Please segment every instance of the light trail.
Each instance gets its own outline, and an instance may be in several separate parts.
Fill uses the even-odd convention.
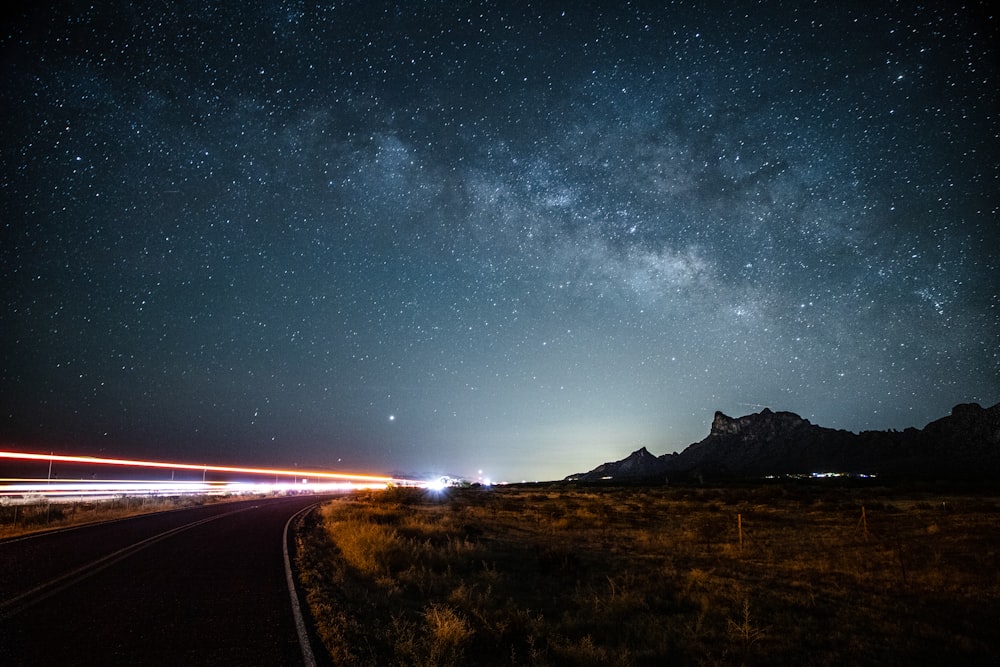
[[[0,451],[0,458],[35,461],[40,461],[120,466],[233,473],[276,476],[342,480],[386,484],[394,483],[405,484],[423,484],[415,480],[400,479],[384,476],[366,475],[362,474],[298,469],[294,470],[194,464],[187,463],[92,457],[88,456],[74,456],[5,451]]]
[[[383,488],[391,484],[406,486],[425,486],[426,482],[382,476],[353,473],[300,469],[281,469],[210,465],[174,462],[76,456],[7,451],[0,451],[0,459],[93,465],[195,471],[202,471],[202,481],[136,479],[112,480],[106,479],[74,480],[43,478],[0,477],[0,501],[7,503],[23,503],[44,497],[52,501],[130,495],[160,496],[194,494],[219,495],[227,494],[314,493],[334,492],[365,488]],[[273,477],[273,481],[213,480],[203,478],[206,472]]]
[[[197,482],[118,481],[90,481],[50,483],[44,479],[29,479],[0,485],[0,498],[18,498],[39,495],[47,497],[70,497],[143,494],[152,495],[214,494],[231,492],[229,483]]]
[[[96,499],[130,496],[228,495],[264,495],[291,491],[317,493],[339,492],[364,488],[386,488],[383,484],[347,482],[322,482],[306,485],[290,483],[213,482],[143,481],[89,481],[51,483],[44,479],[32,479],[9,484],[0,484],[0,502],[6,503],[23,504],[42,498],[52,501],[81,499],[85,498]]]

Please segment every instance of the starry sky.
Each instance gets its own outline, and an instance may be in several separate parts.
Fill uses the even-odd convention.
[[[236,465],[293,465],[368,472],[441,473],[498,480],[557,479],[645,447],[660,455],[706,437],[715,409],[739,416],[768,408],[794,411],[820,425],[851,430],[921,427],[963,401],[991,405],[1000,400],[1000,143],[997,18],[989,2],[475,2],[97,1],[40,4],[5,16],[0,41],[0,299],[0,442],[8,448]]]

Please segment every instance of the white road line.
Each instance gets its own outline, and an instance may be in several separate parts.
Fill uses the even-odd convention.
[[[283,548],[286,579],[291,601],[292,610],[305,667],[316,667],[316,661],[313,653],[299,599],[297,594],[294,576],[292,571],[291,560],[288,547],[288,534],[290,525],[299,517],[320,504],[316,503],[301,510],[294,515],[286,522],[283,533]]]

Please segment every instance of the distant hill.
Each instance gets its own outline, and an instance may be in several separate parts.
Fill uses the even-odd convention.
[[[903,431],[865,431],[858,434],[814,425],[796,414],[765,409],[757,413],[735,418],[716,411],[708,437],[678,453],[656,456],[642,448],[620,461],[605,463],[590,471],[567,476],[567,481],[661,481],[665,479],[728,479],[821,473],[864,474],[905,477],[948,478],[982,478],[1000,474],[1000,407],[999,403],[986,410],[977,404],[959,404],[949,415],[926,425],[923,429],[909,428]]]

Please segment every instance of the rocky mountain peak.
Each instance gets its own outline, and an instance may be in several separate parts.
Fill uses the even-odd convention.
[[[802,426],[810,425],[809,421],[792,412],[774,412],[765,407],[760,413],[752,414],[736,418],[729,417],[720,411],[716,411],[711,427],[710,436],[740,436],[749,437],[759,433],[764,433],[772,437],[778,432],[789,431]]]
[[[620,461],[606,463],[589,472],[572,475],[568,479],[585,481],[635,479],[690,478],[726,478],[823,472],[928,477],[989,477],[1000,475],[1000,404],[985,409],[974,403],[956,405],[949,415],[928,424],[924,429],[910,428],[901,433],[896,431],[866,431],[859,434],[817,426],[793,412],[774,412],[766,408],[758,413],[734,418],[716,411],[708,437],[687,447],[679,454],[656,457],[643,447]]]

